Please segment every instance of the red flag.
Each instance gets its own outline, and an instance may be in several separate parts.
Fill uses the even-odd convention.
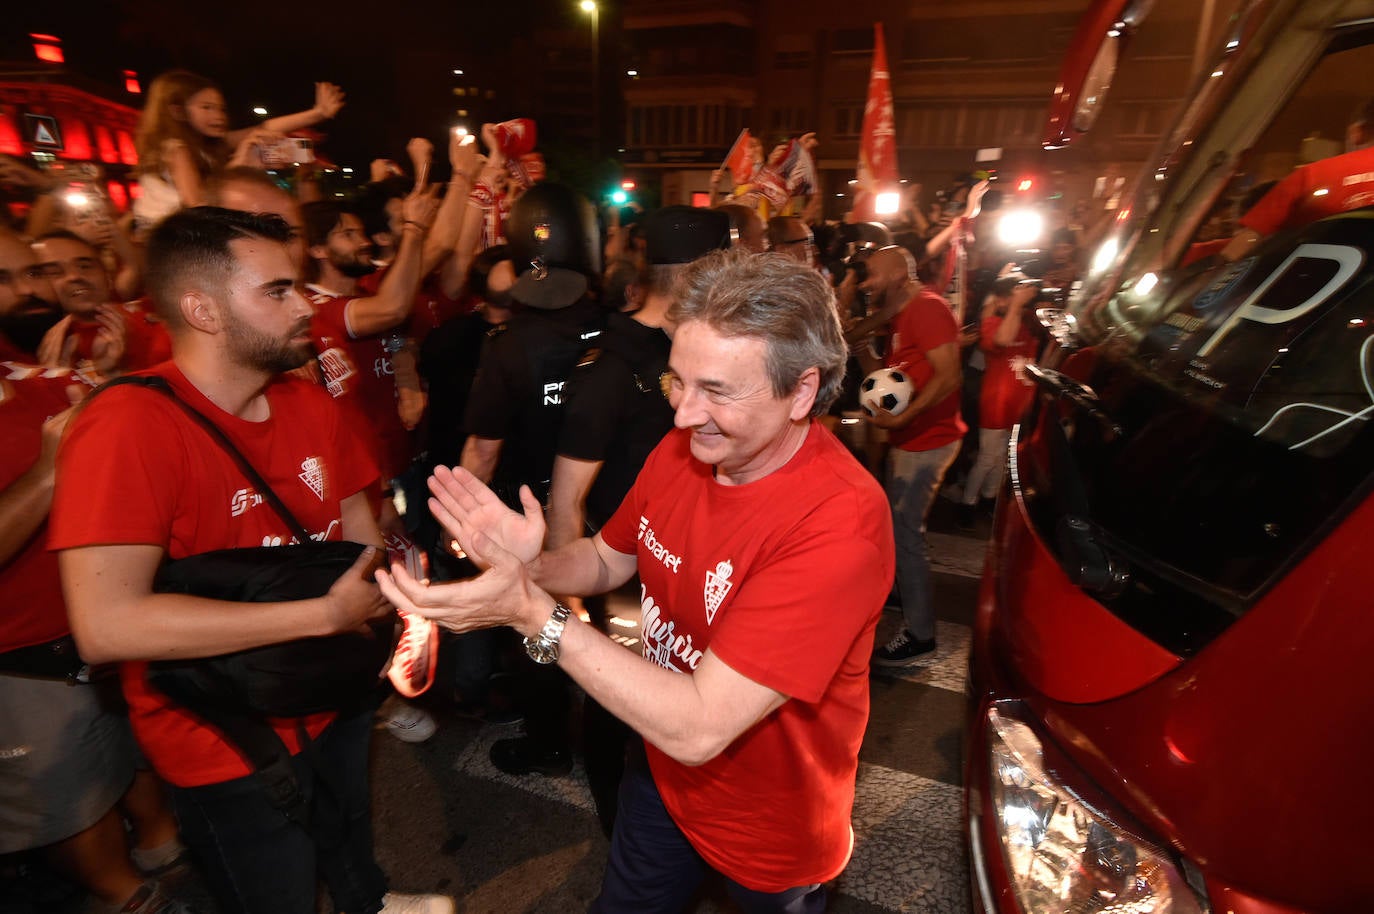
[[[897,183],[899,177],[896,153],[894,111],[882,23],[874,23],[875,42],[861,137],[858,174],[859,184]],[[876,186],[864,188],[872,193],[876,193]]]
[[[741,132],[724,160],[722,167],[729,170],[736,185],[747,183],[752,175],[755,164],[749,157],[750,133],[746,127]]]

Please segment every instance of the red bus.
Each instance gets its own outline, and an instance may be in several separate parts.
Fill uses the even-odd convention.
[[[1279,914],[1374,911],[1374,798],[1357,780],[1374,753],[1374,731],[1362,723],[1374,704],[1374,595],[1374,194],[1374,148],[1353,129],[1374,91],[1374,0],[1251,0],[1242,4],[1101,238],[1086,279],[1051,325],[1058,341],[1034,372],[1040,394],[1012,436],[1008,487],[1000,500],[974,627],[965,785],[973,909],[984,914],[1125,912]],[[1148,28],[1147,3],[1103,0],[1089,11],[1054,102],[1052,145],[1082,143],[1118,68],[1131,66],[1132,33]]]

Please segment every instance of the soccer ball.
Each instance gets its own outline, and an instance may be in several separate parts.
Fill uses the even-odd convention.
[[[892,368],[882,368],[868,375],[860,384],[860,405],[869,416],[875,415],[879,409],[885,409],[894,415],[902,413],[911,401],[915,393],[915,389],[909,377],[902,371]]]

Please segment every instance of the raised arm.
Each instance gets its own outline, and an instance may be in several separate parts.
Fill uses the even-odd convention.
[[[232,147],[237,148],[243,139],[253,130],[261,129],[280,134],[285,134],[304,128],[313,126],[334,117],[345,104],[345,94],[339,86],[328,82],[315,82],[315,103],[310,109],[292,114],[271,118],[254,127],[243,128],[229,132],[226,136],[226,142]]]
[[[434,218],[439,204],[434,195],[434,188],[409,195],[402,203],[403,222],[401,241],[395,258],[383,279],[376,295],[352,300],[347,305],[346,320],[349,331],[355,337],[363,337],[393,328],[406,319],[410,313],[423,276],[422,261],[424,239]]]

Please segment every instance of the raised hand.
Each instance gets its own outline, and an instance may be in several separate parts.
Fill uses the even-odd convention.
[[[104,377],[110,377],[118,368],[126,352],[128,327],[126,318],[120,308],[110,305],[102,305],[97,308],[96,319],[100,326],[92,345],[92,363],[97,373]]]
[[[74,319],[72,315],[67,315],[54,324],[43,336],[37,348],[35,355],[39,364],[47,367],[72,368],[78,338],[74,335],[68,336]]]
[[[333,118],[344,105],[346,96],[342,89],[338,85],[328,82],[315,82],[316,97],[313,110],[323,119]]]
[[[415,187],[418,191],[427,185],[433,154],[433,145],[428,139],[421,137],[413,137],[408,141],[406,149],[412,165],[412,169],[415,176]]]
[[[402,611],[426,617],[451,630],[462,632],[508,625],[528,636],[537,631],[553,607],[553,599],[531,582],[523,562],[482,534],[476,533],[471,544],[475,555],[481,554],[487,569],[477,577],[457,582],[435,583],[415,579],[401,563],[393,562],[389,571],[378,571],[376,577],[383,595]]]
[[[489,488],[469,472],[461,468],[450,469],[439,466],[427,482],[433,496],[429,501],[429,507],[435,518],[473,560],[480,564],[484,561],[482,552],[472,544],[477,533],[490,539],[501,549],[514,555],[519,562],[526,563],[538,556],[542,548],[546,530],[542,507],[527,486],[522,486],[520,492],[523,514],[510,510]]]
[[[405,223],[414,223],[426,232],[433,223],[441,201],[437,198],[438,185],[433,185],[422,190],[418,188],[402,201],[402,218]]]

